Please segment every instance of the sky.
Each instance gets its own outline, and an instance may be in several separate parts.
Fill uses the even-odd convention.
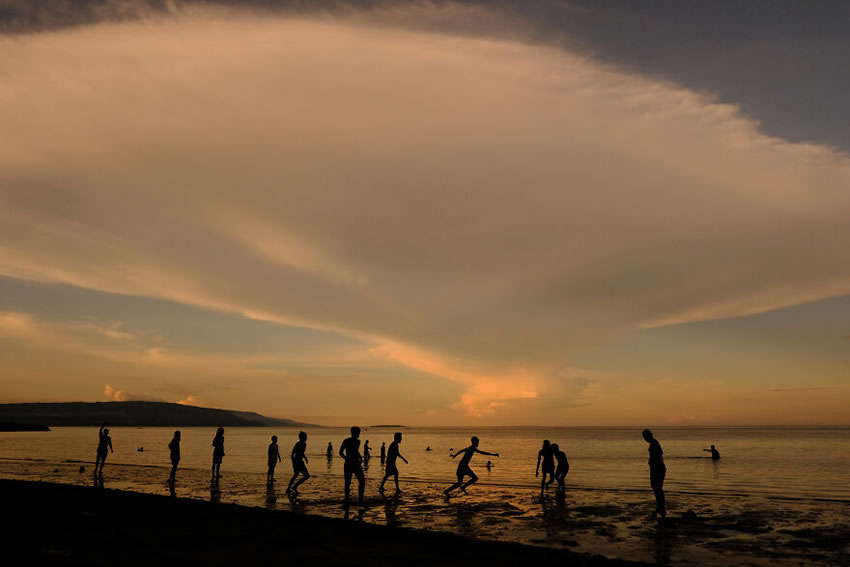
[[[3,0],[0,16],[0,402],[154,400],[245,410],[329,425],[396,423],[412,425],[850,425],[850,67],[850,7],[844,3],[738,2],[443,1],[285,2],[55,2]]]

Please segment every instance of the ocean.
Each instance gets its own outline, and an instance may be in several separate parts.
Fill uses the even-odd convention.
[[[174,496],[209,499],[416,528],[452,531],[471,537],[508,540],[659,563],[746,564],[850,564],[850,428],[800,427],[661,427],[652,429],[664,450],[667,471],[666,490],[671,521],[659,525],[653,517],[654,501],[648,483],[647,444],[641,437],[641,428],[406,428],[364,427],[360,440],[369,441],[373,457],[366,466],[366,507],[342,508],[342,459],[324,456],[329,441],[336,452],[349,431],[342,428],[307,428],[310,478],[296,499],[283,494],[292,469],[287,458],[299,430],[290,428],[227,428],[221,482],[211,486],[208,476],[215,428],[182,428],[182,460]],[[82,484],[96,484],[90,470],[97,444],[97,428],[57,428],[49,432],[0,433],[0,476]],[[111,431],[115,453],[109,456],[103,478],[104,487],[168,494],[169,443],[174,429],[115,427]],[[558,443],[571,462],[565,495],[549,489],[541,497],[539,479],[535,478],[536,455],[544,438]],[[471,464],[481,480],[464,494],[445,500],[441,491],[453,482],[457,463],[448,454],[469,445],[471,435],[479,436],[481,450],[500,453],[500,458],[476,455]],[[403,494],[395,497],[391,482],[384,497],[376,491],[383,473],[379,457],[381,443],[389,444],[396,429],[404,434],[400,450],[410,463],[399,462]],[[283,461],[277,468],[278,485],[268,490],[265,485],[266,451],[272,434],[278,435]],[[714,462],[704,451],[714,443],[722,457]]]

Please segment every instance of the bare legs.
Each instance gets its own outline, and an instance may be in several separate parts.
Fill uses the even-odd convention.
[[[466,494],[466,488],[472,484],[478,481],[478,476],[470,469],[463,471],[459,471],[457,475],[458,481],[443,492],[448,496],[453,490],[458,488]],[[465,484],[463,481],[464,477],[468,476],[471,478]]]

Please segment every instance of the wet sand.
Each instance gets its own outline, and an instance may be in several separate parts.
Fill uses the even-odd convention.
[[[15,518],[5,530],[4,559],[39,564],[83,565],[149,565],[158,563],[199,565],[291,564],[316,566],[329,565],[442,565],[447,567],[484,564],[493,565],[516,565],[526,561],[537,562],[566,561],[571,565],[593,567],[624,567],[639,564],[511,543],[473,540],[445,533],[428,532],[234,505],[143,494],[106,489],[37,482],[0,480],[5,518]]]
[[[333,521],[372,525],[376,528],[415,528],[402,533],[426,537],[441,532],[466,536],[461,541],[513,542],[543,554],[542,548],[561,551],[559,557],[582,558],[592,555],[664,565],[850,565],[850,503],[839,501],[789,500],[668,492],[670,518],[661,524],[653,518],[654,505],[650,491],[614,491],[568,489],[563,499],[551,491],[541,496],[538,490],[520,486],[478,484],[470,488],[468,496],[460,494],[448,500],[440,496],[444,485],[433,482],[402,482],[403,494],[395,495],[389,483],[385,497],[376,492],[377,475],[367,478],[366,505],[345,510],[341,505],[342,478],[322,471],[321,464],[314,464],[311,477],[297,497],[289,498],[284,491],[289,472],[288,467],[278,468],[278,486],[267,489],[264,475],[223,471],[224,479],[211,486],[207,471],[192,469],[179,470],[173,501],[198,500],[223,504],[234,504],[281,514],[276,522],[318,521],[317,515]],[[90,464],[0,460],[0,477],[77,485],[91,493],[95,483]],[[107,464],[100,493],[113,493],[108,489],[168,496],[170,492],[165,467]],[[57,502],[39,496],[46,510],[57,509]],[[487,561],[506,564],[499,553]],[[155,508],[149,507],[145,513],[156,514]],[[387,539],[399,536],[373,536]]]

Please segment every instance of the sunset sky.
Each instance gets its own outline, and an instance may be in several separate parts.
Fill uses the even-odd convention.
[[[65,12],[43,1],[1,0],[0,30],[0,402],[157,400],[245,410],[325,424],[496,425],[850,424],[850,5],[844,2],[764,2],[418,1],[323,2],[321,12],[294,8],[295,2],[201,3],[92,2]]]

